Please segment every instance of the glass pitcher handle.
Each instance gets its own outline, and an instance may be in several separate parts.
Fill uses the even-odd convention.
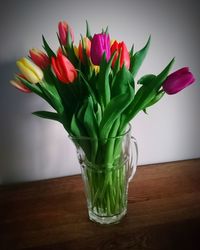
[[[130,175],[128,181],[129,182],[131,181],[136,171],[137,166],[138,162],[138,147],[136,139],[132,136],[131,135],[130,146],[130,154],[129,167]]]

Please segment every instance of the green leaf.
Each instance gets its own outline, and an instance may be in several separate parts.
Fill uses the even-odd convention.
[[[53,57],[57,57],[56,56],[55,54],[46,41],[43,35],[42,34],[43,46],[46,52],[49,57],[49,58]]]
[[[121,94],[113,98],[107,106],[104,112],[101,123],[100,124],[100,137],[103,138],[107,138],[107,137],[109,134],[113,124],[116,120],[116,119],[120,117],[121,115],[131,102],[133,98],[134,92],[133,94],[133,90],[131,86],[130,85],[126,93]]]
[[[75,114],[74,114],[71,121],[70,129],[70,133],[69,133],[72,138],[72,139],[76,146],[78,146],[82,148],[82,149],[85,153],[88,160],[90,160],[90,158],[92,151],[90,143],[90,140],[85,139],[84,136],[87,136],[85,129],[81,123],[77,118]]]
[[[129,53],[130,57],[132,57],[134,52],[134,46],[133,44]]]
[[[102,119],[102,112],[101,107],[98,102],[96,105],[96,112],[95,113],[98,126],[99,126]]]
[[[88,82],[85,78],[85,77],[81,71],[77,70],[78,71],[81,78],[82,78],[83,82],[85,85],[87,89],[89,94],[90,94],[95,104],[96,103],[97,103],[96,97],[93,90]]]
[[[62,44],[61,40],[58,33],[57,34],[56,32],[57,36],[61,50],[62,50],[63,55],[66,55],[65,49],[63,45]]]
[[[76,86],[75,85],[79,83],[75,82],[71,84],[64,84],[59,81],[52,73],[51,78],[52,76],[53,81],[58,93],[60,99],[63,107],[64,107],[66,119],[69,121],[70,124],[73,115],[76,111],[77,107],[79,104],[80,99],[78,94],[76,90]]]
[[[112,95],[112,97],[114,97],[121,94],[126,93],[130,85],[134,87],[134,83],[133,85],[134,80],[132,75],[128,69],[127,69],[125,65],[123,65],[121,69],[118,72],[114,80],[113,86],[111,91]]]
[[[76,68],[78,63],[79,63],[77,58],[75,54],[73,43],[70,31],[68,29],[67,38],[67,43],[65,47],[67,56],[68,58],[75,67]]]
[[[62,113],[64,109],[62,104],[61,101],[60,96],[59,96],[57,91],[56,88],[52,88],[52,86],[48,86],[48,82],[47,84],[45,81],[40,84],[40,88],[46,97],[45,100],[47,100],[50,105],[57,111],[60,113]]]
[[[116,76],[117,73],[120,69],[120,58],[121,54],[119,53],[117,57],[116,61],[114,65],[113,71],[113,75]]]
[[[98,75],[98,78],[96,83],[96,87],[99,95],[100,103],[103,108],[107,107],[106,106],[110,101],[110,97],[111,93],[110,92],[109,75],[111,69],[111,65],[114,57],[115,55],[115,53],[113,53],[113,54],[108,62],[106,60],[106,56],[104,52],[101,62],[100,67],[100,71]]]
[[[81,128],[80,130],[80,125],[78,125],[78,122],[76,118],[75,113],[72,117],[71,124],[70,129],[71,127],[70,131],[71,129],[71,135],[76,136],[74,137],[79,137],[84,136],[84,134],[82,130]]]
[[[29,82],[23,78],[19,76],[15,77],[24,83],[23,84],[33,92],[41,97],[45,99],[45,97],[43,93],[39,87],[39,83],[35,84],[33,84]]]
[[[32,114],[42,118],[49,119],[61,122],[60,120],[60,116],[56,113],[47,111],[35,111],[37,112],[33,112]]]
[[[156,77],[155,82],[156,86],[159,87],[160,87],[167,77],[175,60],[175,58],[173,58],[163,71]]]
[[[145,75],[138,80],[138,84],[144,85],[148,85],[151,81],[152,83],[152,79],[153,81],[156,77],[156,76],[152,74],[147,74],[149,75]]]
[[[91,41],[92,38],[89,25],[87,19],[86,22],[86,37],[88,37]]]
[[[107,25],[105,32],[105,34],[108,34],[109,30],[108,32],[108,27]]]
[[[87,105],[85,110],[84,119],[83,117],[84,121],[84,124],[88,134],[89,134],[90,137],[95,138],[96,138],[98,134],[97,135],[98,131],[98,126],[94,110],[93,102],[91,97],[88,97],[87,101]]]
[[[98,135],[98,126],[94,110],[94,107],[91,96],[90,98],[89,96],[87,100],[87,105],[85,110],[84,119],[83,117],[84,123],[84,125],[90,138],[92,138],[89,142],[91,145],[90,155],[87,156],[91,158],[88,159],[92,161],[90,162],[95,162],[97,152],[98,148],[98,143],[97,139]]]
[[[155,104],[164,96],[165,92],[163,91],[161,91],[157,93],[152,99],[145,107],[143,110],[145,114],[148,114],[146,109]]]
[[[150,45],[151,36],[149,36],[149,38],[146,44],[141,50],[137,52],[131,57],[131,61],[130,70],[133,75],[133,77],[135,77],[146,56],[147,53]]]
[[[72,45],[72,39],[70,29],[68,29],[67,34],[67,44],[71,49]]]
[[[150,102],[154,99],[167,76],[168,75],[173,63],[174,63],[174,59],[171,60],[171,61],[166,67],[159,75],[146,85],[142,85],[142,86],[137,92],[132,102],[129,106],[126,111],[126,114],[125,123],[127,123],[141,110],[145,109]]]
[[[71,124],[71,129],[76,137],[87,137],[90,135],[87,132],[87,130],[84,123],[84,117],[86,110],[87,106],[87,102],[85,101],[75,113],[73,114]]]
[[[165,92],[164,91],[160,91],[148,104],[145,108],[149,107],[155,104],[156,103],[164,96]]]

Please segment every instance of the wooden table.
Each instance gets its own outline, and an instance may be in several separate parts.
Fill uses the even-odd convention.
[[[95,249],[129,249],[172,250],[177,249],[200,250],[200,159],[192,160],[169,163],[151,165],[138,167],[136,174],[129,187],[128,214],[119,224],[107,226],[99,225],[89,221],[87,215],[86,203],[83,191],[83,186],[80,175],[69,177],[58,178],[49,180],[5,186],[0,187],[0,250],[11,249],[44,249],[59,250],[65,249],[70,250]]]

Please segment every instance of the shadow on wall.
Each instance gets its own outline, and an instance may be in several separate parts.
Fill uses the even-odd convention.
[[[23,93],[14,88],[9,82],[14,77],[13,73],[16,72],[15,62],[0,64],[1,80],[0,102],[1,110],[0,135],[0,183],[5,183],[25,181],[40,179],[50,178],[58,176],[66,175],[66,165],[70,164],[70,160],[66,162],[66,152],[70,150],[70,142],[68,142],[66,133],[61,124],[48,120],[37,118],[30,113],[37,110],[49,110],[50,108],[44,100],[32,93],[28,94]]]
[[[28,123],[28,119],[30,118],[28,114],[28,109],[30,112],[30,108],[32,101],[33,103],[36,97],[31,94],[25,94],[15,89],[9,82],[14,76],[13,73],[16,72],[15,62],[11,62],[0,65],[1,79],[0,104],[2,108],[1,115],[0,132],[1,130],[0,151],[0,157],[1,173],[0,173],[2,184],[10,175],[10,179],[18,178],[21,174],[17,166],[22,163],[25,159],[23,158],[24,154],[23,150],[20,146],[25,144],[27,137],[28,133],[32,134],[33,131],[28,131],[29,124]]]

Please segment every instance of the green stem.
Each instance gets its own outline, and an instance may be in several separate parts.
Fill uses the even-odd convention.
[[[120,120],[118,118],[114,123],[110,133],[109,135],[109,139],[107,140],[106,151],[105,160],[105,164],[109,163],[113,163],[114,158],[113,155],[115,148],[114,149],[115,141],[115,140],[119,140],[115,138],[117,136],[117,132],[119,128],[120,124]]]

